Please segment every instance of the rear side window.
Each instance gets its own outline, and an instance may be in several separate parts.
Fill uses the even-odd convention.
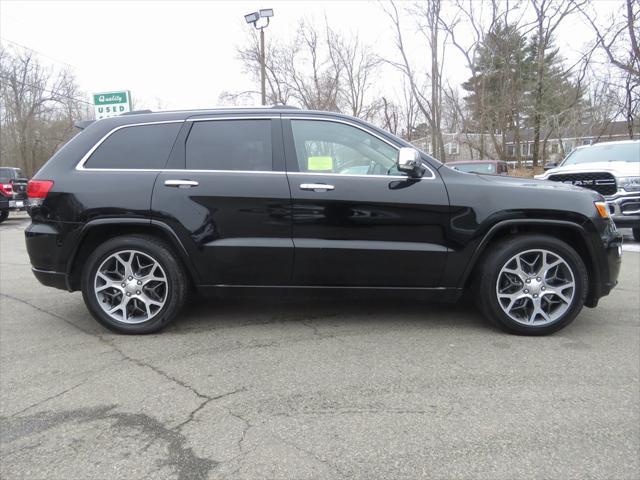
[[[186,143],[186,168],[192,170],[233,170],[256,171],[272,171],[272,165],[271,120],[225,120],[203,121],[194,122]]]
[[[85,165],[85,168],[136,169],[162,169],[165,165],[176,137],[181,127],[181,123],[167,123],[163,124],[141,125],[122,128],[112,133],[92,154]]]

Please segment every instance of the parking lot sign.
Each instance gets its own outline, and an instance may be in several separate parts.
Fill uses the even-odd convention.
[[[130,91],[117,91],[113,92],[94,93],[93,100],[96,120],[103,118],[115,116],[127,112],[131,111],[131,100]]]

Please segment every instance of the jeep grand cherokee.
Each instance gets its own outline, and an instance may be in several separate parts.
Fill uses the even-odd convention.
[[[621,240],[599,193],[559,183],[464,173],[450,169],[401,139],[356,118],[332,113],[275,108],[142,113],[103,119],[89,125],[60,150],[37,173],[28,186],[32,222],[24,234],[34,274],[43,284],[72,291],[81,290],[88,309],[102,325],[122,333],[156,332],[174,320],[192,288],[204,293],[235,289],[333,289],[385,292],[455,301],[470,288],[483,315],[510,333],[538,335],[553,332],[569,324],[585,305],[592,308],[616,284],[621,258]]]

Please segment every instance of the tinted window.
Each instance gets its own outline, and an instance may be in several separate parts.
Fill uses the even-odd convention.
[[[364,175],[405,175],[396,169],[397,150],[376,137],[358,128],[338,122],[306,120],[292,120],[293,134],[299,169],[302,172],[333,173]]]
[[[201,170],[228,170],[271,171],[272,169],[271,120],[218,120],[194,122],[186,143],[186,169]]]
[[[126,127],[112,133],[93,153],[85,165],[86,168],[138,169],[162,169],[165,165],[178,132],[181,127],[181,123],[171,123],[169,124],[158,124]]]

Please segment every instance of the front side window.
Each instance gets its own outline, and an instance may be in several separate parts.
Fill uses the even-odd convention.
[[[167,123],[163,124],[138,125],[130,126],[115,131],[105,139],[91,155],[85,164],[85,168],[132,169],[162,169],[165,165],[176,137],[181,127],[181,123]]]
[[[336,122],[312,120],[291,120],[298,166],[300,172],[360,175],[407,175],[397,170],[397,149],[376,137],[358,128],[349,125]]]
[[[193,170],[229,170],[252,171],[272,171],[271,119],[261,120],[223,120],[201,121],[194,122],[186,142],[186,168]]]

